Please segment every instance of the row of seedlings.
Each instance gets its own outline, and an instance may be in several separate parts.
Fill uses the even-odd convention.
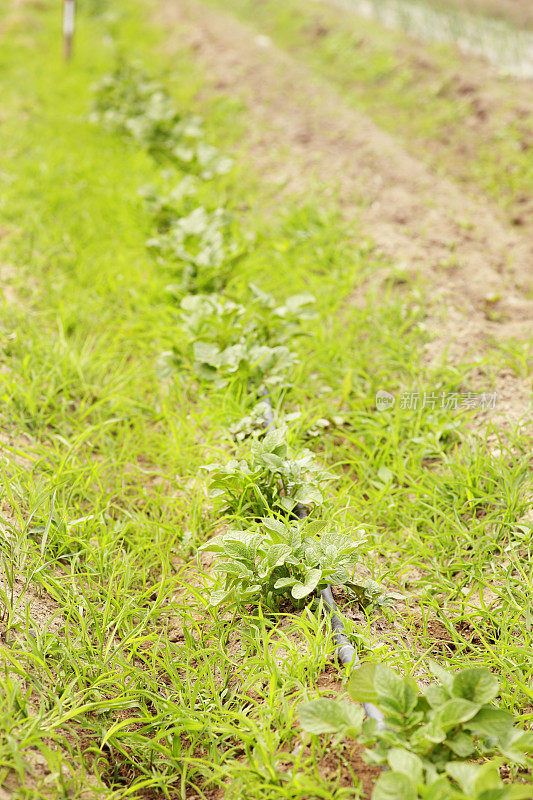
[[[297,357],[290,347],[304,320],[312,316],[313,296],[294,295],[281,304],[253,284],[239,303],[223,294],[227,281],[248,244],[223,207],[208,211],[204,206],[191,207],[199,183],[229,172],[232,161],[205,141],[201,120],[178,110],[165,88],[137,67],[122,63],[113,74],[105,77],[97,87],[92,120],[134,139],[158,160],[180,170],[181,180],[165,195],[151,188],[143,192],[154,223],[154,235],[147,243],[161,263],[174,266],[178,280],[168,288],[180,306],[181,343],[161,356],[159,368],[166,377],[175,369],[188,370],[204,387],[227,388],[246,398],[250,413],[231,424],[231,434],[244,451],[241,457],[205,467],[210,477],[210,496],[218,500],[236,525],[198,548],[215,554],[215,587],[209,598],[212,606],[259,603],[275,610],[288,600],[296,612],[319,595],[319,607],[331,613],[332,630],[340,662],[352,666],[346,687],[352,700],[319,697],[300,708],[301,727],[311,735],[328,733],[355,739],[365,746],[367,762],[385,767],[373,789],[373,800],[515,800],[531,797],[531,785],[502,783],[499,768],[504,759],[525,769],[531,762],[526,755],[533,750],[533,734],[516,727],[514,717],[494,704],[499,689],[497,679],[486,669],[466,669],[452,675],[431,660],[428,667],[437,680],[421,691],[413,678],[402,678],[383,663],[372,661],[360,665],[353,647],[345,633],[329,585],[342,585],[360,594],[365,588],[353,583],[353,569],[365,540],[363,535],[332,530],[326,514],[321,520],[318,513],[326,501],[326,487],[334,478],[308,449],[295,449],[288,444],[288,424],[295,415],[273,412],[271,398],[286,398]]]

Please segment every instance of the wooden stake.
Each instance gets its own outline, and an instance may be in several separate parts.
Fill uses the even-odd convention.
[[[63,5],[63,30],[64,52],[64,56],[67,63],[70,59],[72,54],[72,45],[74,32],[75,14],[75,0],[64,0]]]

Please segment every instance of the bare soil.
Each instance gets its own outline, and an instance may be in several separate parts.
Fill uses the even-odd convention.
[[[157,16],[169,31],[167,46],[171,51],[188,43],[207,72],[213,92],[225,92],[242,99],[248,112],[245,145],[256,169],[278,194],[288,193],[304,198],[310,191],[324,197],[339,196],[347,218],[362,226],[385,256],[425,282],[432,302],[426,325],[433,336],[424,359],[430,364],[445,359],[456,363],[481,357],[492,341],[526,340],[532,333],[533,240],[506,223],[485,197],[469,198],[459,186],[436,174],[362,114],[348,107],[336,90],[257,33],[231,17],[190,0],[163,0]],[[510,425],[530,417],[531,380],[506,369],[495,379],[503,400],[484,422]]]

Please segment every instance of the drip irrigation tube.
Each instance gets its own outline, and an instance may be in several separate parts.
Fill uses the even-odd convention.
[[[323,607],[330,615],[333,641],[337,649],[337,657],[340,663],[347,666],[354,666],[359,665],[358,655],[346,634],[344,624],[338,613],[338,608],[333,597],[331,586],[329,584],[319,592],[319,597],[322,601]],[[271,398],[267,388],[263,387],[261,394],[266,407],[265,414],[265,429],[272,427],[275,421]],[[381,711],[371,703],[362,703],[367,717],[377,720],[378,728],[384,727],[384,717]],[[299,503],[294,508],[294,515],[299,519],[304,519],[310,514],[306,507]]]

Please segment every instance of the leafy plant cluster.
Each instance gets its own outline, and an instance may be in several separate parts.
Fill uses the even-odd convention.
[[[181,325],[189,341],[201,340],[205,342],[215,343],[222,347],[234,344],[236,340],[248,340],[273,345],[281,345],[291,341],[296,335],[301,334],[301,320],[312,318],[313,314],[309,308],[315,301],[313,296],[309,294],[290,296],[282,306],[276,306],[273,296],[260,291],[252,284],[250,288],[251,292],[244,306],[220,295],[200,295],[184,297],[181,303]]]
[[[129,136],[155,157],[177,166],[186,175],[166,192],[149,185],[140,190],[153,217],[155,232],[147,241],[147,246],[156,253],[160,263],[176,271],[180,278],[180,282],[168,288],[180,297],[189,292],[213,292],[224,287],[233,265],[246,249],[230,230],[232,219],[224,208],[206,209],[202,204],[190,209],[188,200],[195,195],[202,182],[230,171],[232,160],[207,143],[200,117],[180,112],[163,85],[153,79],[137,65],[121,62],[112,74],[107,75],[96,85],[94,105],[90,118],[107,128]],[[163,177],[175,179],[171,171],[166,170]]]
[[[231,168],[232,160],[220,154],[218,149],[205,142],[202,123],[199,117],[179,111],[163,84],[153,80],[140,66],[122,61],[111,74],[104,76],[94,88],[95,97],[90,119],[106,128],[129,136],[154,156],[172,161],[188,172],[193,172],[205,179],[227,172]]]
[[[179,296],[192,291],[218,291],[224,287],[229,277],[232,265],[244,252],[242,246],[227,234],[232,219],[222,207],[208,212],[203,206],[198,206],[188,214],[171,218],[163,230],[147,240],[147,246],[156,252],[161,263],[167,266],[177,265],[180,273],[181,283],[169,286],[170,291]]]
[[[199,551],[210,551],[220,556],[214,568],[223,578],[225,587],[211,594],[210,605],[218,605],[222,602],[263,600],[267,605],[276,606],[278,600],[289,593],[291,598],[298,605],[312,593],[323,588],[329,583],[340,584],[347,582],[358,559],[358,551],[364,539],[357,541],[351,536],[337,532],[325,531],[326,521],[304,521],[284,522],[271,516],[262,519],[260,525],[246,530],[232,530],[209,541],[201,547]]]
[[[348,692],[356,703],[373,703],[385,715],[381,726],[376,719],[364,719],[363,707],[346,700],[317,699],[300,708],[302,728],[312,734],[329,733],[356,738],[368,748],[364,760],[387,769],[377,780],[372,796],[373,800],[515,800],[531,797],[531,785],[505,785],[500,778],[499,767],[504,759],[523,766],[533,763],[529,755],[533,750],[533,733],[516,728],[514,716],[492,704],[499,691],[498,681],[488,670],[472,668],[462,670],[453,676],[434,662],[430,662],[433,673],[439,679],[420,692],[414,679],[401,677],[381,663],[367,663],[352,672],[348,684]],[[467,760],[489,759],[480,763],[467,763]]]
[[[268,406],[266,401],[262,400],[255,405],[248,414],[229,425],[229,432],[236,443],[242,442],[252,437],[259,438],[266,435],[269,424]],[[286,413],[273,411],[274,424],[279,425],[285,425],[301,418],[301,412],[294,412]]]
[[[273,511],[283,514],[293,512],[298,504],[308,507],[323,503],[325,485],[335,477],[319,465],[313,453],[306,449],[294,452],[287,444],[287,427],[271,428],[262,439],[254,438],[251,442],[249,458],[233,459],[223,465],[211,464],[204,467],[211,475],[210,497],[222,499],[230,512],[238,516],[260,517]]]
[[[249,302],[245,306],[226,298],[221,294],[199,295],[186,295],[181,302],[181,326],[186,344],[186,355],[195,372],[202,380],[209,381],[221,388],[237,377],[240,385],[288,386],[290,373],[297,362],[296,356],[285,344],[296,331],[301,332],[301,320],[311,316],[310,305],[315,301],[311,295],[296,295],[289,298],[282,306],[276,306],[273,297],[252,286]]]

